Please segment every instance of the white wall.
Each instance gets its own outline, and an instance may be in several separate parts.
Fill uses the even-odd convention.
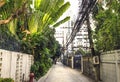
[[[29,79],[30,68],[33,63],[33,56],[31,55],[17,52],[13,52],[5,50],[0,49],[0,77],[5,78],[13,78],[15,82],[22,82],[23,78],[23,73],[24,75],[24,81],[28,81]]]
[[[120,50],[115,50],[117,51],[112,51],[103,53],[100,58],[101,61],[100,66],[101,74],[101,78],[103,82],[120,82]]]

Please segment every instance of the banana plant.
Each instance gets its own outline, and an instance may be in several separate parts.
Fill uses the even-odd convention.
[[[23,4],[24,0],[1,0],[4,1],[5,4],[0,8],[0,15],[1,15],[1,19],[0,22],[4,21],[4,22],[7,22],[7,23],[5,23],[5,24],[7,24],[7,25],[9,29],[7,29],[11,31],[10,28],[11,28],[11,26],[17,26],[12,24],[17,24],[17,23],[12,23],[15,22],[17,18],[16,17],[17,17],[17,15],[19,15],[20,13],[18,12],[18,9],[20,11],[20,7],[21,7],[21,5]],[[0,23],[1,25],[2,23]],[[14,27],[12,27],[13,29]],[[1,1],[0,1],[1,4]],[[16,19],[13,18],[16,18]],[[8,22],[9,21],[9,22]],[[4,24],[4,23],[3,23]],[[8,24],[7,23],[8,23]],[[16,27],[15,27],[16,28]],[[15,29],[14,30],[15,30]],[[15,31],[14,32],[15,32]],[[13,32],[12,33],[13,33]]]
[[[69,8],[70,4],[69,2],[64,3],[64,0],[32,0],[34,5],[35,10],[36,11],[32,12],[32,16],[31,14],[28,20],[28,28],[27,30],[32,34],[39,32],[40,33],[45,32],[49,27],[51,25],[55,26],[56,21],[61,17],[59,16],[62,16],[65,11]],[[25,0],[13,0],[9,1],[4,5],[2,9],[0,9],[1,10],[3,11],[0,14],[2,15],[3,19],[7,19],[12,13],[13,12],[17,11],[24,2],[28,0],[23,1]],[[12,22],[17,20],[12,20],[8,25],[9,27],[8,27],[10,31],[11,31],[11,33],[16,34],[14,33],[16,29],[12,29],[12,31],[10,29],[13,28],[17,28],[15,27],[10,27],[12,26],[17,26],[12,24],[16,24],[18,23],[14,23]],[[66,18],[65,18],[62,20],[61,21],[63,22],[58,24],[57,22],[57,26],[65,22]],[[31,4],[27,3],[27,7],[28,6]],[[25,12],[28,14],[30,13]],[[28,11],[30,11],[29,8]]]
[[[22,14],[22,16],[20,15],[19,17],[19,14],[20,13],[16,12],[21,6],[22,5],[24,4],[24,0],[18,0],[20,1],[12,0],[11,0],[8,2],[2,7],[0,9],[1,12],[0,13],[2,15],[2,19],[7,19],[10,15],[11,17],[11,14],[15,12],[18,13],[18,14],[15,14],[15,16],[18,15],[18,17],[16,19],[12,19],[7,25],[9,31],[14,35],[18,37],[18,39],[22,40],[24,42],[28,42],[28,45],[32,35],[45,33],[47,31],[48,31],[50,25],[57,27],[59,25],[65,22],[70,19],[70,17],[66,17],[60,21],[58,23],[57,21],[60,17],[61,16],[62,16],[65,11],[69,8],[70,4],[69,2],[64,3],[64,0],[33,0],[34,8],[35,10],[31,12],[31,9],[29,8],[30,4],[30,2],[27,2],[27,4],[25,8],[27,8],[27,11]],[[27,33],[29,32],[30,38]],[[34,47],[35,46],[30,47],[33,49]],[[19,30],[23,28],[24,28],[23,30]],[[25,0],[26,3],[27,0]],[[23,34],[26,33],[25,35]],[[26,16],[27,14],[27,18]]]
[[[30,25],[28,26],[32,28],[36,28],[36,24],[37,26],[38,25],[37,32],[41,33],[46,31],[49,27],[50,25],[55,26],[57,26],[67,21],[70,17],[65,17],[63,20],[59,21],[59,24],[55,22],[63,15],[63,13],[69,8],[70,4],[69,2],[64,3],[64,0],[32,0],[35,2],[33,2],[35,10],[35,13],[38,13],[34,16],[36,16],[35,19],[36,18],[35,20],[39,21],[38,22],[37,24],[35,22],[32,26],[32,27]],[[30,24],[33,22],[34,18],[33,17],[33,20],[28,21],[29,23]]]
[[[70,17],[68,15],[67,17],[63,19],[60,21],[59,21],[53,25],[54,28],[60,25],[69,20],[70,20]]]

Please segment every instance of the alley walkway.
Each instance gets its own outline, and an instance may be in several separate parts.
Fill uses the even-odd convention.
[[[57,63],[57,64],[52,66],[52,67],[46,75],[40,79],[39,80],[38,82],[95,82],[93,81],[82,74],[82,73],[70,68],[63,65],[62,63],[58,62]]]

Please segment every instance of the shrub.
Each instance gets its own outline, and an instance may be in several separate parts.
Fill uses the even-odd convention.
[[[14,82],[14,80],[10,78],[0,78],[0,82]]]

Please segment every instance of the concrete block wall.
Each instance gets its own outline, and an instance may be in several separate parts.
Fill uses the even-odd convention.
[[[33,63],[33,56],[31,55],[17,52],[13,52],[5,50],[0,49],[0,77],[5,78],[13,78],[15,82],[17,82],[28,81],[29,79],[30,68]]]
[[[100,75],[103,82],[120,82],[120,50],[115,50],[117,51],[113,51],[102,53],[102,54],[100,58],[101,63],[100,64]]]

